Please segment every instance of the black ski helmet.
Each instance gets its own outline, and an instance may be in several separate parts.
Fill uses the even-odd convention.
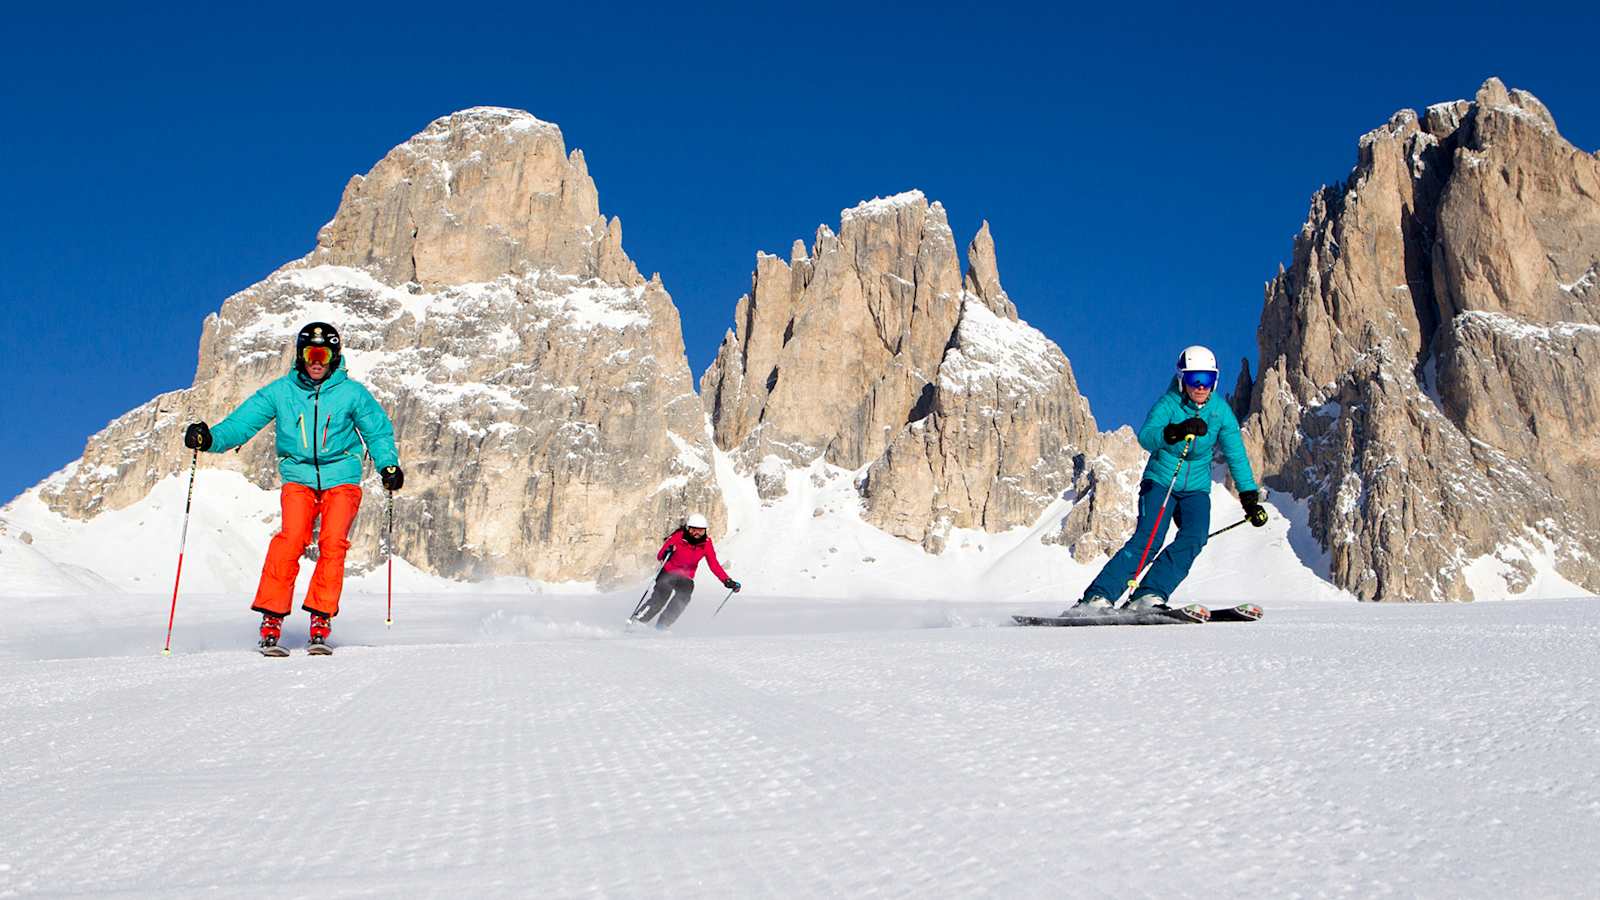
[[[340,336],[335,328],[330,324],[322,322],[313,322],[304,326],[297,335],[295,350],[295,369],[302,375],[306,375],[305,350],[309,347],[326,347],[331,353],[329,364],[329,374],[338,369],[342,359]]]

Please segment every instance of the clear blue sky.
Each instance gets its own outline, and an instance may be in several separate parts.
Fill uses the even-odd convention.
[[[1588,151],[1600,147],[1600,79],[1584,39],[1600,31],[1596,5],[1374,4],[1366,11],[1284,3],[1228,12],[1213,4],[1120,4],[1074,12],[1047,4],[927,6],[902,14],[867,4],[686,5],[391,3],[193,7],[135,4],[118,13],[42,4],[8,14],[8,45],[0,63],[0,198],[0,347],[10,368],[0,427],[0,503],[78,456],[89,434],[157,393],[191,383],[202,319],[227,297],[309,250],[348,180],[437,116],[480,103],[522,108],[563,127],[569,146],[584,149],[606,214],[623,218],[626,249],[644,272],[659,271],[682,312],[690,363],[697,377],[709,363],[760,249],[779,254],[859,200],[915,187],[944,202],[962,248],[986,217],[996,237],[1003,281],[1024,316],[1064,348],[1103,428],[1142,418],[1182,344],[1204,342],[1220,353],[1230,385],[1240,357],[1253,356],[1263,283],[1287,257],[1314,189],[1347,176],[1359,137],[1399,108],[1470,96],[1491,73],[1544,99],[1567,138]]]

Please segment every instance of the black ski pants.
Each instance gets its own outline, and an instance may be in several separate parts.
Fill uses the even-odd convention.
[[[658,627],[670,627],[682,613],[690,601],[694,588],[694,580],[681,574],[663,571],[657,578],[652,594],[645,608],[638,617],[640,621],[648,622],[659,613]]]

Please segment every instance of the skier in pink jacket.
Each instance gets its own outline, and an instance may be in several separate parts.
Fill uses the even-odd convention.
[[[696,513],[688,516],[684,526],[670,535],[658,551],[657,558],[664,561],[647,604],[632,617],[634,622],[647,623],[659,613],[658,628],[670,628],[689,603],[694,587],[694,578],[701,560],[705,560],[712,573],[721,580],[724,586],[737,593],[741,588],[741,584],[728,576],[717,559],[713,544],[708,535],[708,523],[703,515]]]

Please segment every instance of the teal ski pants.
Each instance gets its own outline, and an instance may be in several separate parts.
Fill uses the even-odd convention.
[[[1210,495],[1208,491],[1175,491],[1167,503],[1165,512],[1157,524],[1158,511],[1166,494],[1166,488],[1146,479],[1141,483],[1138,522],[1130,539],[1106,564],[1084,593],[1085,598],[1099,596],[1114,600],[1123,594],[1138,565],[1154,527],[1157,531],[1149,552],[1156,557],[1147,567],[1134,595],[1155,594],[1164,600],[1168,599],[1187,575],[1207,540],[1210,522]],[[1160,550],[1167,534],[1169,524],[1174,521],[1178,524],[1178,534],[1170,545]]]

